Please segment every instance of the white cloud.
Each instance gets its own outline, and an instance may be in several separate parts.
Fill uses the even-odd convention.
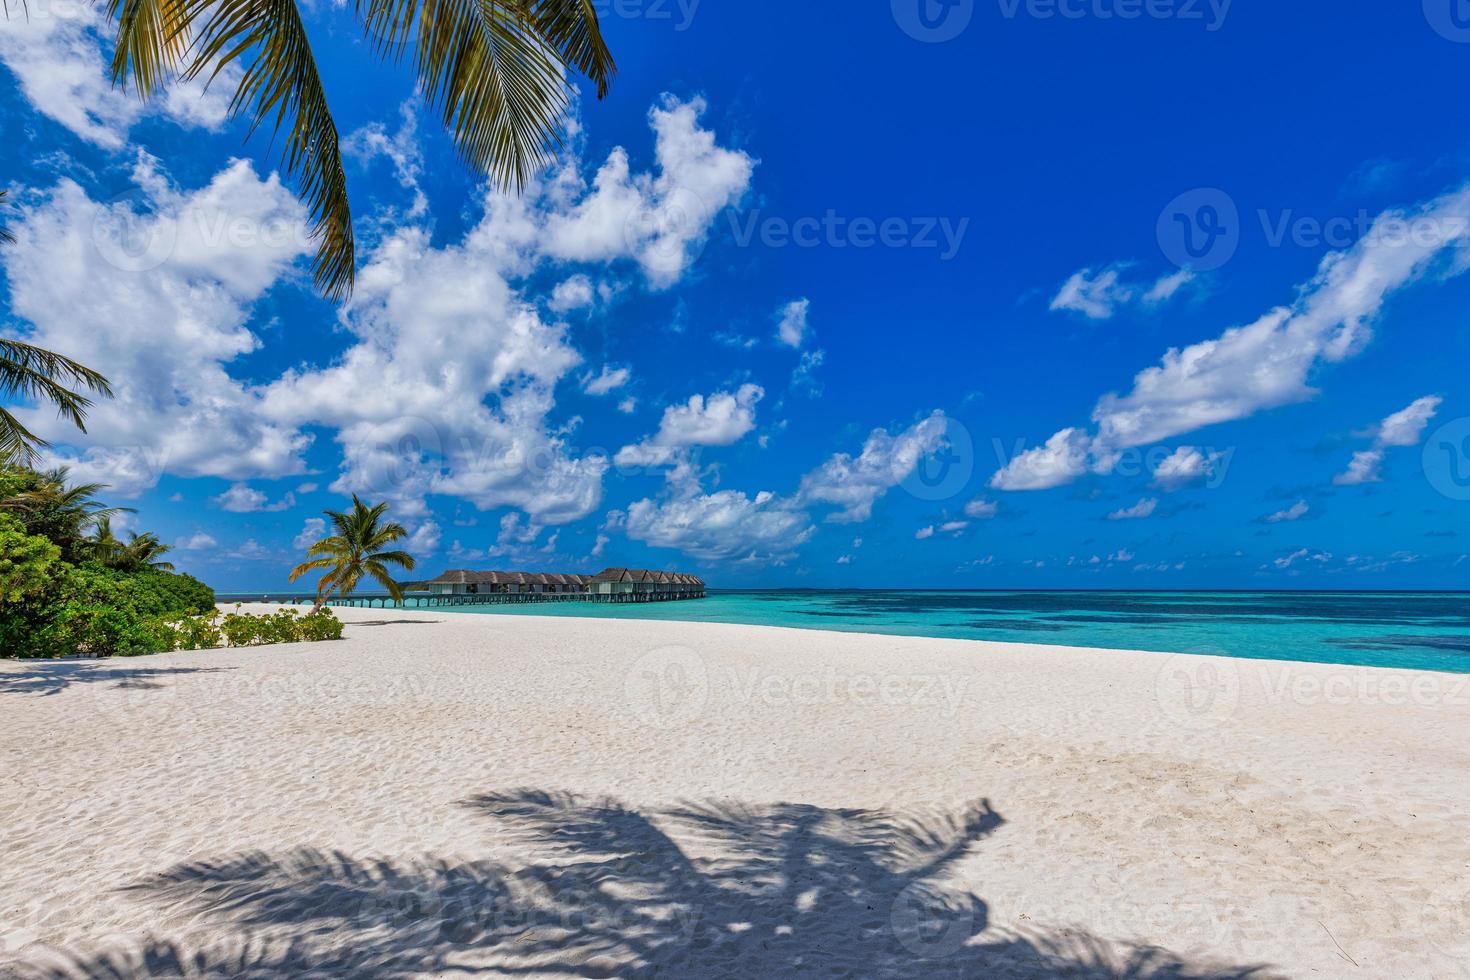
[[[326,535],[326,522],[324,518],[312,517],[305,520],[302,530],[293,538],[291,546],[294,552],[304,552]]]
[[[591,281],[587,275],[578,273],[559,283],[554,289],[547,305],[553,312],[564,313],[591,306],[594,301],[594,293]]]
[[[1299,500],[1289,507],[1266,516],[1261,519],[1266,523],[1273,523],[1292,522],[1298,520],[1307,514],[1311,507],[1303,500]]]
[[[1390,415],[1381,422],[1377,431],[1377,445],[1382,446],[1413,446],[1419,443],[1425,429],[1436,413],[1443,399],[1438,396],[1426,396],[1417,399],[1407,407]]]
[[[1359,485],[1379,481],[1386,448],[1413,446],[1419,443],[1428,424],[1436,414],[1443,398],[1437,396],[1425,396],[1417,399],[1407,407],[1388,416],[1373,429],[1374,444],[1371,449],[1355,452],[1346,470],[1335,477],[1333,482],[1338,485]]]
[[[124,148],[129,128],[147,114],[158,113],[181,125],[218,129],[227,117],[229,99],[240,76],[239,68],[230,65],[207,91],[202,80],[170,84],[157,98],[144,102],[131,90],[112,85],[103,49],[110,51],[116,28],[100,4],[52,2],[22,11],[14,4],[8,17],[0,21],[0,60],[15,75],[23,95],[37,111],[60,124],[85,141],[113,151]]]
[[[983,497],[976,497],[965,504],[964,511],[965,515],[974,519],[984,520],[993,518],[997,515],[999,508],[997,503],[987,500]]]
[[[636,409],[637,403],[637,399],[629,395],[618,402],[617,407],[618,411],[624,414],[632,414]]]
[[[597,375],[587,374],[581,378],[582,390],[589,395],[598,396],[604,395],[627,384],[632,374],[628,368],[621,368],[613,369],[605,365]]]
[[[808,316],[810,303],[808,299],[803,298],[785,304],[778,313],[777,337],[781,343],[793,348],[799,348],[803,345],[808,329]]]
[[[1217,451],[1204,452],[1194,447],[1182,446],[1158,463],[1152,474],[1155,485],[1166,492],[1171,492],[1208,481],[1214,477],[1226,458],[1226,453]]]
[[[407,100],[399,106],[400,126],[391,137],[382,123],[373,122],[353,132],[343,142],[342,147],[344,155],[357,158],[365,164],[380,156],[389,160],[400,186],[412,192],[412,202],[403,217],[411,219],[424,215],[428,209],[428,201],[419,184],[424,164],[422,152],[416,135],[417,121],[414,100]]]
[[[1194,279],[1194,274],[1186,269],[1164,275],[1150,285],[1125,282],[1123,275],[1132,263],[1115,263],[1099,270],[1084,268],[1068,278],[1049,305],[1050,311],[1071,311],[1096,320],[1109,319],[1122,307],[1136,302],[1146,306],[1157,306],[1172,298],[1180,289]]]
[[[212,549],[217,547],[217,540],[207,533],[201,531],[178,539],[173,546],[177,549],[183,551],[200,551]]]
[[[735,392],[718,392],[706,397],[698,394],[691,396],[687,402],[666,407],[658,431],[651,437],[640,443],[623,447],[614,458],[619,466],[662,465],[673,461],[680,451],[691,446],[721,446],[733,444],[755,427],[755,407],[764,395],[763,388],[754,384],[744,384]]]
[[[1331,553],[1319,552],[1314,553],[1305,548],[1301,548],[1287,555],[1274,559],[1273,563],[1277,568],[1289,569],[1298,561],[1305,559],[1321,563],[1330,561],[1332,557]]]
[[[271,503],[266,494],[243,483],[235,483],[224,492],[212,498],[213,503],[225,511],[236,513],[267,512],[280,512],[295,506],[294,494],[288,492],[279,502]]]
[[[1377,482],[1381,479],[1380,469],[1385,455],[1382,449],[1371,449],[1354,452],[1345,471],[1335,476],[1333,480],[1334,484],[1348,486]]]
[[[655,151],[658,174],[631,174],[626,150],[615,147],[593,181],[591,192],[567,211],[553,214],[546,225],[544,246],[547,253],[557,258],[580,261],[611,261],[629,257],[638,263],[652,288],[665,288],[678,280],[697,257],[713,220],[725,207],[737,203],[748,188],[755,162],[745,153],[716,145],[713,132],[699,127],[699,118],[707,106],[701,98],[683,102],[668,96],[650,111],[649,120],[656,136]]]
[[[970,522],[962,520],[952,520],[940,524],[936,529],[938,533],[957,534],[968,528]]]
[[[608,543],[610,543],[610,539],[608,535],[599,533],[596,537],[594,545],[590,553],[590,557],[601,557]]]
[[[853,563],[854,557],[848,553],[840,556],[836,559],[836,563],[844,565]]]
[[[825,350],[818,349],[802,351],[798,364],[793,370],[790,383],[793,390],[805,393],[813,397],[819,396],[824,388],[816,378],[816,371],[825,362]]]
[[[868,436],[857,458],[839,452],[803,478],[797,497],[803,503],[819,502],[837,505],[843,509],[827,516],[826,521],[843,523],[867,520],[877,499],[911,475],[921,459],[935,452],[944,442],[947,420],[943,412],[937,411],[895,436],[884,429],[875,429]]]
[[[1020,452],[992,476],[989,485],[996,489],[1014,491],[1046,489],[1070,482],[1096,466],[1091,456],[1092,441],[1082,429],[1068,428],[1055,433],[1044,445]]]
[[[78,478],[106,482],[121,496],[132,496],[155,485],[162,472],[233,479],[304,472],[300,454],[310,440],[297,429],[260,418],[254,393],[230,374],[226,365],[258,347],[258,339],[244,326],[254,302],[309,250],[307,216],[293,194],[274,176],[261,180],[247,162],[233,161],[202,188],[186,193],[174,191],[151,158],[140,155],[133,176],[140,189],[137,199],[99,205],[71,180],[63,180],[30,207],[22,207],[15,227],[20,242],[0,255],[10,279],[12,312],[35,325],[29,340],[103,370],[113,382],[115,397],[91,415],[85,436],[44,410],[21,413],[37,433],[76,450],[58,450],[52,461],[72,465]]]
[[[933,537],[935,533],[935,528],[931,524],[920,528],[916,531],[914,536],[916,540],[924,540]]]
[[[629,537],[658,547],[675,548],[700,559],[715,560],[737,559],[755,562],[780,562],[788,559],[815,531],[806,513],[768,492],[759,492],[754,498],[730,489],[707,494],[695,493],[677,495],[659,503],[645,498],[630,505],[626,513],[626,532]]]
[[[1133,506],[1113,511],[1107,515],[1107,519],[1113,521],[1121,520],[1142,519],[1151,516],[1157,508],[1159,501],[1155,498],[1143,498]]]
[[[1053,482],[1011,487],[1023,473],[998,472],[992,486],[1026,490],[1070,481],[1086,472],[1085,457],[1106,460],[1121,449],[1159,442],[1210,425],[1245,418],[1256,412],[1307,399],[1315,393],[1306,381],[1314,369],[1355,355],[1369,342],[1372,324],[1389,295],[1435,272],[1444,277],[1461,274],[1470,265],[1465,256],[1470,229],[1470,189],[1469,185],[1408,211],[1388,211],[1379,216],[1362,239],[1351,248],[1327,255],[1291,305],[1271,310],[1246,326],[1231,328],[1218,337],[1166,352],[1159,364],[1138,373],[1128,394],[1104,394],[1093,411],[1096,436],[1066,428],[1066,441],[1080,443],[1085,464],[1053,471]],[[1010,464],[1027,470],[1030,461],[1020,456]],[[1451,262],[1435,262],[1451,252]]]
[[[416,527],[406,540],[404,547],[408,552],[416,557],[431,555],[438,550],[442,537],[442,529],[434,520],[429,520]]]

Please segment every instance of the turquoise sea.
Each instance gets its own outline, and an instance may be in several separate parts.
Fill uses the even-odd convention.
[[[781,591],[717,591],[700,600],[622,605],[571,603],[457,607],[451,611],[490,615],[592,616],[753,624],[888,634],[1023,642],[1413,668],[1470,673],[1470,593],[895,591]]]

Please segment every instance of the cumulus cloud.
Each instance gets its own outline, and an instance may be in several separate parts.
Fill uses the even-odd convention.
[[[947,420],[943,412],[937,411],[895,436],[883,428],[870,432],[857,458],[845,453],[837,453],[804,477],[798,492],[798,499],[804,503],[823,503],[836,505],[842,509],[828,515],[826,521],[843,523],[867,520],[871,515],[874,503],[893,487],[899,485],[913,473],[920,460],[933,453],[944,444]]]
[[[598,396],[607,394],[627,384],[632,374],[628,368],[611,368],[605,365],[597,375],[587,374],[582,377],[582,390],[589,395]]]
[[[755,161],[743,152],[718,146],[712,131],[700,127],[699,120],[707,105],[701,98],[682,102],[668,95],[648,113],[655,136],[656,174],[632,174],[626,150],[615,148],[593,180],[591,190],[570,209],[553,214],[545,226],[544,249],[556,258],[579,261],[608,261],[628,257],[639,264],[651,288],[665,288],[676,282],[699,255],[714,217],[726,207],[738,202],[749,186]]]
[[[249,486],[245,483],[234,483],[223,493],[212,498],[213,503],[225,511],[236,513],[269,512],[283,511],[295,506],[294,494],[288,492],[281,500],[272,503],[266,494]]]
[[[994,517],[998,514],[999,508],[998,504],[983,497],[976,497],[965,504],[964,511],[965,515],[971,518],[979,520],[986,520]]]
[[[1113,511],[1107,515],[1107,519],[1113,521],[1123,520],[1142,519],[1151,516],[1157,508],[1159,501],[1155,498],[1144,498],[1132,506]]]
[[[591,306],[594,301],[594,293],[592,283],[587,275],[578,273],[561,282],[553,289],[551,297],[548,302],[548,307],[555,312],[564,313]]]
[[[697,558],[712,560],[740,559],[755,562],[781,562],[789,559],[800,546],[810,539],[815,530],[805,512],[767,491],[758,492],[753,498],[732,489],[709,493],[682,493],[660,503],[646,498],[632,503],[626,511],[626,532],[629,537],[659,547],[674,548]]]
[[[33,430],[63,446],[50,461],[71,465],[78,478],[108,483],[118,495],[133,496],[153,486],[165,470],[183,476],[280,476],[305,471],[300,455],[310,440],[296,428],[260,417],[253,391],[230,374],[228,363],[258,348],[258,340],[245,325],[254,302],[309,251],[308,217],[295,197],[275,176],[261,179],[247,162],[233,161],[204,186],[191,192],[175,191],[152,158],[140,154],[133,172],[138,195],[106,204],[92,200],[77,184],[65,179],[18,214],[17,245],[0,255],[10,279],[12,311],[33,326],[28,340],[106,371],[116,396],[90,417],[87,434],[78,433],[48,411],[21,412]]]
[[[432,520],[428,520],[416,527],[406,540],[404,547],[411,554],[417,556],[430,555],[437,552],[442,538],[442,530],[439,524]]]
[[[372,122],[350,134],[343,142],[343,153],[366,164],[379,157],[386,158],[391,165],[398,183],[412,194],[411,204],[403,216],[409,219],[417,218],[428,212],[428,201],[420,186],[424,162],[421,148],[417,138],[417,118],[414,100],[407,100],[399,106],[400,126],[391,136],[382,122]]]
[[[1150,307],[1159,305],[1169,300],[1182,288],[1194,279],[1194,274],[1185,268],[1165,275],[1150,284],[1127,282],[1123,277],[1132,263],[1115,263],[1100,269],[1084,268],[1068,278],[1049,304],[1050,311],[1071,311],[1096,320],[1110,319],[1123,306],[1136,303]]]
[[[763,388],[754,384],[745,384],[734,392],[717,392],[706,397],[698,394],[691,396],[687,402],[666,407],[658,431],[643,442],[623,447],[614,459],[619,466],[662,465],[673,461],[680,451],[692,446],[721,446],[733,444],[755,427],[755,407],[764,395]]]
[[[808,329],[809,299],[803,298],[785,304],[778,313],[777,337],[782,344],[794,348],[799,348],[803,345]]]
[[[171,83],[158,98],[143,102],[133,92],[112,84],[103,48],[110,50],[116,27],[99,4],[53,2],[24,14],[13,9],[0,30],[0,59],[19,82],[21,92],[35,109],[86,141],[112,151],[124,148],[129,128],[147,114],[160,114],[182,125],[218,129],[227,118],[229,99],[240,76],[238,67],[229,66],[208,90],[202,80]]]
[[[1405,408],[1386,417],[1371,431],[1375,442],[1372,448],[1355,452],[1346,470],[1335,477],[1333,482],[1338,485],[1358,485],[1380,481],[1382,464],[1388,447],[1414,446],[1419,443],[1428,424],[1436,414],[1443,398],[1436,396],[1426,396],[1418,399]]]
[[[990,486],[996,489],[1014,491],[1046,489],[1070,482],[1092,469],[1100,468],[1091,453],[1093,441],[1083,429],[1067,428],[1056,433],[1043,445],[1019,453],[991,477]]]
[[[1070,482],[1088,471],[1088,458],[1107,463],[1119,450],[1159,442],[1210,425],[1246,418],[1260,411],[1308,399],[1315,391],[1306,383],[1314,369],[1358,354],[1370,339],[1372,325],[1389,295],[1432,274],[1448,277],[1467,269],[1466,245],[1470,238],[1470,185],[1466,186],[1409,210],[1391,210],[1380,215],[1354,247],[1327,255],[1291,305],[1269,311],[1248,325],[1231,328],[1218,337],[1166,352],[1159,364],[1137,373],[1127,394],[1105,394],[1092,413],[1095,434],[1069,427],[1047,442],[1066,442],[1065,464],[1039,471],[1037,458],[1024,453],[995,475],[991,485],[1005,489],[1038,489]]]
[[[1261,518],[1263,522],[1271,524],[1297,521],[1309,512],[1310,507],[1305,500],[1299,500],[1289,507],[1272,513]]]
[[[324,518],[312,517],[305,520],[302,530],[293,538],[291,546],[295,552],[304,552],[326,535],[326,522]]]
[[[1205,451],[1189,446],[1182,446],[1158,463],[1152,474],[1154,483],[1159,489],[1169,492],[1204,483],[1216,477],[1225,464],[1227,454],[1219,451]]]
[[[201,531],[178,539],[173,546],[177,549],[183,551],[200,551],[212,549],[217,547],[217,541],[209,534]]]

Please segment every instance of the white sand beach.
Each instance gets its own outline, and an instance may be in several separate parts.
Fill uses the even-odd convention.
[[[64,663],[0,662],[0,976],[507,976],[1470,977],[1470,685],[1462,675],[706,624],[343,609],[343,642]]]

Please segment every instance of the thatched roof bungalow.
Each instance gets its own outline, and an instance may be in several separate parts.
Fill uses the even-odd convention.
[[[571,573],[450,570],[423,584],[424,589],[434,595],[525,594],[529,593],[607,595],[649,594],[654,597],[683,597],[704,594],[706,584],[696,576],[683,573],[643,569],[609,568],[593,576]]]

